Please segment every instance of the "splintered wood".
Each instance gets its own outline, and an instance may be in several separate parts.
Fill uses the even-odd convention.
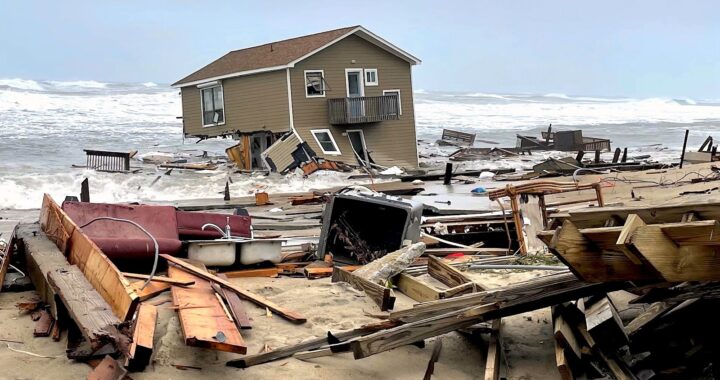
[[[118,269],[109,259],[82,231],[64,212],[60,207],[49,195],[45,194],[43,200],[40,221],[42,229],[48,236],[66,256],[69,263],[77,266],[86,278],[95,289],[111,307],[116,316],[122,320],[131,318],[139,301],[138,296],[125,278]]]
[[[720,281],[720,257],[718,250],[720,246],[720,211],[720,203],[697,203],[671,206],[628,208],[606,208],[570,212],[570,216],[563,221],[561,227],[554,231],[545,231],[539,235],[553,253],[562,261],[581,279],[594,282],[613,281],[638,281],[647,280],[675,282],[690,281]]]
[[[177,308],[181,326],[187,345],[243,354],[247,353],[247,347],[235,323],[227,316],[212,287],[210,282],[187,272],[182,269],[169,265],[168,272],[170,278],[177,280],[194,281],[194,285],[187,287],[172,287],[173,301]]]

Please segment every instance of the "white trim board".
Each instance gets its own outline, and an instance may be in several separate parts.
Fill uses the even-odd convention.
[[[202,128],[207,128],[225,125],[227,117],[224,100],[225,100],[223,84],[220,82],[216,82],[218,83],[210,86],[209,85],[199,89],[200,93],[201,113],[200,115]],[[204,110],[204,100],[203,91],[211,89],[216,87],[220,88],[221,92],[222,99],[223,121],[220,123],[205,124],[204,115],[205,111]]]
[[[345,71],[346,92],[346,96],[350,98],[349,89],[349,85],[348,74],[352,72],[356,72],[359,73],[359,82],[358,84],[361,92],[360,96],[365,96],[364,74],[364,70],[361,68],[346,68]]]
[[[325,98],[326,96],[326,90],[324,85],[325,83],[324,74],[324,70],[322,69],[310,69],[308,70],[304,70],[303,73],[304,84],[305,84],[303,89],[306,98]],[[323,89],[322,94],[320,95],[308,95],[307,92],[308,83],[307,80],[307,73],[314,73],[316,72],[320,72],[321,74],[321,85]]]
[[[363,72],[363,79],[365,83],[365,86],[378,86],[379,84],[378,68],[365,68]],[[368,82],[367,79],[368,73],[374,73],[375,78],[375,82]]]
[[[327,155],[340,155],[342,154],[338,145],[335,140],[333,135],[330,129],[313,129],[309,131],[314,138],[317,144],[323,153]],[[324,149],[317,136],[316,133],[326,133],[330,136],[331,141],[336,149],[334,152],[328,151]]]

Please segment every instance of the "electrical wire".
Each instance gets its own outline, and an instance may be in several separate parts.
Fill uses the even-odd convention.
[[[159,259],[159,246],[157,241],[154,236],[147,231],[144,227],[137,223],[131,220],[119,218],[109,217],[97,217],[84,224],[79,228],[83,228],[97,221],[104,220],[119,222],[128,223],[133,225],[139,229],[149,237],[153,241],[155,250],[154,260],[152,270],[148,278],[139,290],[143,290],[152,280],[156,272],[157,266]]]

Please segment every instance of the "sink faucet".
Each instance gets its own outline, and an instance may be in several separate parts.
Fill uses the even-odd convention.
[[[231,229],[229,223],[229,217],[227,217],[226,220],[226,225],[225,230],[224,230],[215,224],[211,223],[207,223],[202,226],[200,229],[204,231],[207,227],[211,227],[217,230],[221,234],[223,239],[231,239]]]

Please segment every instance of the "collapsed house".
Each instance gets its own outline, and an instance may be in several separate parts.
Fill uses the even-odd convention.
[[[221,136],[229,136],[239,141],[232,154],[241,169],[270,169],[282,172],[296,162],[306,162],[316,157],[349,164],[414,167],[418,166],[411,75],[411,68],[421,61],[361,26],[354,26],[270,43],[254,47],[232,51],[173,84],[181,91],[183,115],[183,132],[185,136],[203,139]]]

